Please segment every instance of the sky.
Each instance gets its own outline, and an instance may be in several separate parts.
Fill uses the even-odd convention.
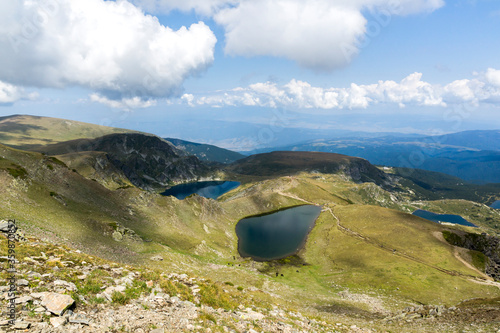
[[[0,0],[0,115],[27,114],[62,118],[145,131],[162,136],[215,144],[240,151],[341,135],[347,131],[439,134],[474,129],[500,129],[500,2],[495,0],[124,0],[113,1],[93,0]]]

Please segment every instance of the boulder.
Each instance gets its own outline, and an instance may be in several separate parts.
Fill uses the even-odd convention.
[[[24,296],[17,298],[15,301],[16,304],[24,304],[30,301],[32,301],[32,297],[30,296]]]
[[[73,314],[73,315],[69,317],[69,322],[73,324],[78,324],[89,325],[89,320],[85,315],[81,314]]]
[[[67,319],[66,317],[51,317],[50,320],[51,325],[55,328],[66,325]]]
[[[56,315],[61,316],[67,308],[68,308],[75,303],[71,296],[52,292],[46,292],[41,298],[41,305],[45,307],[48,311]],[[31,296],[35,298],[32,293]],[[41,292],[36,294],[42,294]]]
[[[18,229],[17,228],[15,225],[15,224],[4,221],[3,220],[0,224],[0,231],[3,232],[14,232]]]
[[[31,323],[28,322],[18,321],[13,325],[11,327],[12,329],[17,330],[26,330],[30,328],[31,327]]]
[[[20,286],[27,286],[29,285],[29,281],[28,281],[24,279],[21,279],[17,281],[17,285]]]
[[[123,236],[120,232],[116,231],[114,233],[113,231],[112,238],[116,241],[121,241],[123,240]]]
[[[52,283],[56,286],[61,286],[66,289],[70,291],[76,291],[77,289],[76,285],[74,283],[61,280],[57,280]]]

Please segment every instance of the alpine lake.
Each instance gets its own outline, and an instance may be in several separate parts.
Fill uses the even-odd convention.
[[[206,198],[214,199],[214,200],[226,193],[240,186],[241,184],[240,182],[232,181],[205,181],[201,182],[196,182],[177,185],[172,187],[161,193],[161,195],[166,196],[173,196],[180,200],[182,200],[191,195],[196,194]]]
[[[420,209],[413,212],[413,215],[423,218],[436,223],[449,223],[472,227],[477,227],[477,226],[463,218],[462,216],[450,214],[439,214]]]
[[[235,230],[238,237],[238,251],[242,257],[250,257],[256,261],[267,261],[284,258],[297,253],[304,245],[309,234],[321,212],[321,207],[312,205],[302,205],[261,215],[251,216],[243,219],[238,222]]]

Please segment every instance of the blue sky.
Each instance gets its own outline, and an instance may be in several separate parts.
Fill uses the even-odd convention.
[[[444,133],[472,129],[499,129],[500,123],[500,2],[492,0],[354,0],[134,0],[128,1],[76,0],[49,0],[43,5],[20,0],[0,4],[0,77],[0,115],[27,114],[57,117],[141,130],[164,136],[212,143],[238,150],[244,150],[305,140],[309,138],[335,136],[342,130],[377,132]]]

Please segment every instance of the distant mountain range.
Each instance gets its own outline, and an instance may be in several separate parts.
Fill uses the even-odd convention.
[[[303,319],[309,313],[315,317],[314,327],[307,331],[347,331],[349,326],[337,326],[338,322],[354,323],[379,330],[402,330],[399,324],[418,317],[415,328],[425,331],[436,331],[435,326],[462,332],[455,324],[458,318],[468,318],[469,310],[478,318],[463,326],[486,324],[478,330],[490,332],[497,317],[500,292],[494,280],[500,281],[500,255],[499,251],[500,211],[486,206],[499,199],[499,184],[479,185],[469,184],[458,178],[424,170],[373,166],[367,159],[323,152],[279,151],[249,156],[229,164],[209,161],[227,154],[214,147],[171,139],[174,143],[153,135],[51,118],[16,116],[0,120],[0,214],[1,220],[16,219],[19,230],[31,242],[19,242],[19,266],[46,268],[45,262],[58,267],[56,278],[74,283],[75,314],[99,303],[114,307],[126,297],[132,306],[139,305],[152,293],[145,281],[151,281],[170,304],[177,303],[200,311],[196,318],[202,330],[210,325],[215,331],[223,325],[243,331],[250,329],[248,325],[237,326],[248,313],[264,312],[251,322],[268,323],[285,320],[274,303],[289,306],[285,312]],[[263,262],[251,260],[239,251],[240,238],[235,229],[241,219],[273,213],[304,204],[322,206],[321,213],[309,232],[305,243],[287,258]],[[206,179],[234,180],[240,182],[239,186],[215,200],[192,194],[183,200],[159,194],[157,190],[176,183]],[[99,258],[141,267],[139,275],[127,275],[134,280],[122,293],[114,292],[110,303],[102,296],[123,273],[115,264]],[[442,214],[458,214],[479,228],[439,224],[411,215],[418,208]],[[432,304],[456,304],[457,317],[435,316],[428,320],[414,314],[401,317],[399,311],[406,307],[420,308],[426,316]],[[427,147],[413,138],[406,143],[386,136],[361,145],[361,149],[377,147]],[[485,159],[478,161],[478,166],[488,165],[489,151],[448,145],[435,143],[436,150],[466,154],[485,153]],[[33,280],[33,291],[46,291],[53,278],[38,284],[36,276],[25,274],[26,279]],[[89,266],[71,248],[89,254],[95,264]],[[228,323],[212,321],[213,313],[228,313]],[[47,247],[47,242],[68,246],[55,251]],[[398,311],[381,316],[379,305]],[[86,279],[77,279],[72,267],[80,268]],[[397,317],[403,321],[391,323],[382,319]],[[253,309],[243,315],[241,305]],[[252,327],[268,332],[265,325]],[[26,252],[27,243],[37,247]],[[187,279],[188,274],[196,275],[198,280]],[[335,320],[325,327],[322,320]],[[464,300],[471,300],[472,305],[463,305]],[[303,330],[305,325],[288,328]],[[44,241],[34,241],[33,234]],[[377,307],[367,307],[366,300]],[[367,139],[350,139],[361,143]],[[254,237],[263,237],[257,230]],[[272,323],[274,327],[288,327]]]
[[[213,145],[197,143],[178,139],[170,138],[165,138],[165,140],[169,141],[179,149],[197,157],[203,161],[209,161],[227,164],[235,161],[245,157],[245,155],[229,150],[218,147]]]
[[[230,164],[243,158],[242,154],[214,146],[171,138],[164,139],[145,133],[55,118],[16,115],[0,118],[0,143],[20,149],[43,152],[55,155],[72,154],[70,159],[61,156],[61,160],[67,160],[74,164],[79,171],[94,175],[95,180],[108,178],[104,174],[111,169],[116,176],[118,169],[126,173],[123,165],[126,155],[123,151],[118,159],[113,154],[118,153],[125,137],[117,134],[133,134],[144,136],[133,145],[139,159],[151,167],[158,162],[153,161],[145,162],[153,155],[152,151],[145,152],[143,146],[140,142],[153,140],[164,148],[174,152],[176,161],[188,160],[187,156],[193,156],[187,166],[176,165],[178,173],[174,172],[166,178],[158,174],[156,180],[136,182],[136,186],[149,186],[156,182],[161,186],[168,183],[167,178],[175,182],[204,177],[211,164],[217,163]],[[338,137],[336,133],[332,139],[318,139],[300,142],[293,145],[260,149],[248,152],[252,154],[267,153],[273,151],[305,151],[334,153],[363,158],[373,164],[409,169],[420,169],[448,174],[473,183],[500,183],[500,130],[492,131],[468,131],[437,136],[426,136],[382,133],[374,134],[358,132],[344,132],[349,137]],[[108,144],[105,148],[101,139],[98,145],[88,140],[115,134],[114,140],[109,137],[105,140]],[[112,187],[123,186],[129,182],[120,178],[116,181],[105,181]],[[167,166],[160,163],[158,169],[171,170],[172,165]],[[80,152],[79,156],[74,156],[75,148]],[[83,145],[88,153],[81,154]],[[180,171],[184,168],[191,171],[187,173]],[[125,178],[136,177],[128,174]],[[115,146],[111,145],[109,140],[114,142]]]
[[[339,138],[324,140],[314,140],[298,143],[294,145],[255,150],[250,153],[260,153],[274,151],[312,151],[336,153],[365,158],[374,164],[397,167],[414,168],[445,173],[476,183],[500,183],[500,130],[493,131],[468,131],[438,136],[431,136],[416,138],[389,136],[374,138],[359,137]]]

